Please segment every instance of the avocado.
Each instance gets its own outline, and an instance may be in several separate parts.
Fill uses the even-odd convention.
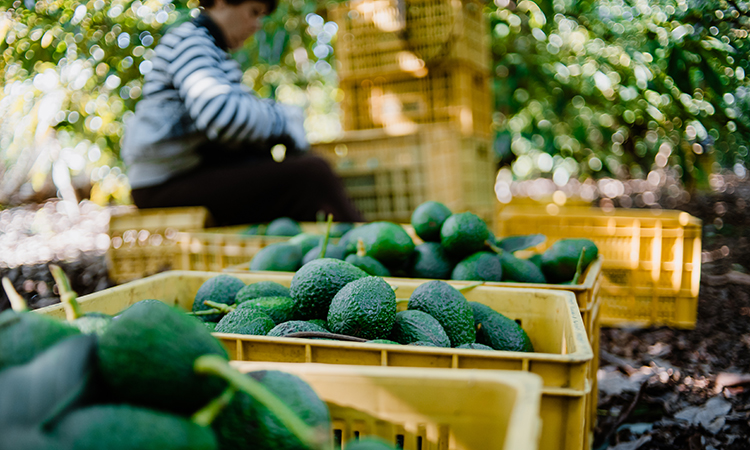
[[[384,265],[374,258],[366,255],[362,256],[355,254],[350,254],[345,259],[345,261],[361,269],[370,275],[374,276],[387,277],[391,275],[390,271]]]
[[[598,254],[598,248],[590,239],[564,239],[556,242],[542,254],[541,261],[541,268],[547,281],[551,283],[560,283],[572,280],[575,274],[579,258],[583,249],[587,248],[583,260],[582,271],[585,271],[589,264],[597,258]]]
[[[526,259],[530,262],[534,264],[541,269],[541,265],[542,255],[540,254],[535,254]]]
[[[387,339],[374,339],[366,342],[366,343],[379,344],[402,345],[397,342]]]
[[[326,321],[321,319],[314,319],[307,321],[308,323],[320,326],[321,327],[328,331],[329,331],[329,329]]]
[[[391,330],[389,339],[402,344],[409,344],[413,342],[421,341],[430,342],[439,347],[450,347],[450,340],[442,327],[438,321],[428,314],[417,310],[405,310],[397,313],[395,322]]]
[[[496,350],[514,351],[523,352],[534,352],[533,346],[527,334],[516,322],[487,306],[476,302],[469,302],[473,312],[476,331],[476,341],[480,344],[486,345]]]
[[[411,219],[411,224],[416,234],[425,242],[440,242],[441,239],[440,234],[441,228],[446,219],[453,214],[448,207],[441,203],[434,201],[428,201],[419,205],[412,214]]]
[[[355,229],[346,244],[346,254],[356,253],[358,240],[361,239],[365,250],[365,254],[376,259],[387,267],[399,265],[408,262],[414,250],[414,244],[411,238],[405,230],[399,225],[389,222],[373,222]]]
[[[344,248],[336,244],[328,243],[326,249],[325,258],[330,258],[335,259],[344,260],[345,256],[344,252]],[[304,265],[315,259],[319,259],[322,249],[322,245],[318,245],[309,251],[305,254],[302,261],[302,265]]]
[[[4,426],[0,431],[0,449],[17,450],[60,450],[64,445],[56,439],[44,433],[37,427],[28,427]]]
[[[32,312],[16,312],[11,309],[0,313],[0,370],[8,367],[27,363],[45,350],[66,338],[80,334],[78,329],[63,322]]]
[[[217,325],[217,323],[213,322],[203,322],[204,326],[211,332],[215,332],[214,331]]]
[[[253,257],[250,263],[250,270],[257,271],[270,271],[293,272],[297,270],[301,265],[302,259],[301,246],[287,243],[274,243],[263,248]]]
[[[252,306],[250,307],[242,307],[250,304],[248,301],[233,311],[225,315],[217,324],[214,330],[217,333],[226,333],[250,335],[266,335],[275,325],[274,321],[266,314]]]
[[[183,313],[177,309],[155,300],[146,300],[135,304],[120,314],[107,328],[99,340],[98,354],[100,370],[106,383],[121,401],[180,414],[191,414],[220,394],[226,385],[222,380],[196,375],[193,370],[194,361],[201,355],[212,354],[228,359],[226,351],[200,321]]]
[[[417,246],[414,253],[412,266],[410,270],[410,276],[416,278],[445,279],[449,278],[455,264],[450,260],[441,244],[436,242],[426,242]]]
[[[288,321],[293,319],[293,315],[294,301],[289,297],[283,297],[278,296],[274,297],[261,297],[248,300],[238,305],[235,311],[244,310],[257,310],[267,315],[274,323],[274,325]]]
[[[270,236],[294,236],[300,234],[302,230],[301,229],[300,224],[288,217],[283,217],[274,220],[268,224],[265,235]]]
[[[353,228],[343,234],[339,240],[337,244],[344,248],[347,255],[356,252],[357,235],[359,231],[359,227]],[[349,249],[348,243],[353,240],[355,244],[351,251]]]
[[[290,293],[295,302],[295,317],[303,319],[327,319],[329,306],[335,294],[348,283],[357,279],[368,276],[366,272],[344,261],[328,258],[323,258],[312,261],[304,266],[294,274],[291,282]]]
[[[432,342],[426,341],[417,341],[413,342],[406,345],[418,346],[435,347],[439,347]]]
[[[509,252],[502,252],[499,256],[499,260],[501,261],[503,270],[503,281],[519,282],[524,283],[547,283],[544,275],[539,267],[529,260],[517,258]]]
[[[435,280],[422,284],[413,291],[408,303],[408,310],[418,310],[429,314],[440,323],[450,340],[452,347],[475,342],[474,320],[471,307],[462,293],[443,281]]]
[[[216,438],[210,428],[201,426],[185,418],[158,411],[127,405],[95,405],[74,411],[64,416],[51,433],[63,444],[60,448],[75,450],[133,450],[214,450],[218,448]]]
[[[344,222],[333,223],[330,231],[329,236],[332,238],[340,238],[344,236],[348,232],[352,230],[356,226],[352,223]]]
[[[454,214],[445,220],[441,229],[441,244],[449,256],[462,259],[483,249],[490,233],[486,224],[481,218],[470,212],[463,212],[465,213]]]
[[[395,450],[398,448],[389,444],[384,440],[378,437],[372,436],[367,436],[361,438],[357,440],[349,440],[343,450]]]
[[[306,233],[301,233],[286,241],[290,244],[298,245],[303,256],[313,248],[322,244],[323,240],[323,236]]]
[[[494,350],[493,348],[483,344],[473,343],[471,344],[464,344],[460,346],[459,346],[455,348],[461,349],[465,349],[486,350]]]
[[[270,281],[259,281],[245,286],[236,294],[235,299],[236,303],[239,304],[251,299],[263,297],[290,297],[290,289],[278,283]]]
[[[265,336],[274,337],[283,337],[291,333],[304,332],[317,332],[330,333],[329,330],[317,324],[310,321],[302,321],[294,320],[279,324],[269,331]]]
[[[394,323],[397,309],[396,297],[392,288],[381,277],[367,276],[351,282],[346,285],[336,294],[331,302],[327,320],[328,326],[331,332],[348,335],[370,340],[384,338],[389,334]]]
[[[492,281],[497,282],[501,281],[503,272],[502,264],[497,254],[488,252],[481,251],[473,254],[458,263],[453,270],[450,279],[459,280]]]
[[[259,450],[301,450],[306,448],[273,414],[249,395],[241,392],[236,394],[226,409],[219,414],[212,425],[222,450],[248,449]],[[297,376],[279,371],[257,371],[246,374],[261,384],[292,410],[307,425],[328,433],[331,427],[331,421],[327,405],[320,399],[310,386]]]
[[[203,303],[207,300],[228,305],[235,304],[235,298],[238,292],[245,287],[245,283],[235,277],[230,275],[223,274],[211,278],[205,281],[200,287],[195,297],[192,308],[193,312],[203,311],[213,308]],[[201,320],[205,321],[216,322],[223,316],[221,314],[212,314],[208,315],[200,316]]]

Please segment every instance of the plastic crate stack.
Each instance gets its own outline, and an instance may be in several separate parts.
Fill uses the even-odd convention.
[[[355,0],[339,4],[330,11],[339,28],[336,49],[339,66],[340,86],[344,93],[342,105],[344,136],[335,142],[317,145],[315,150],[329,160],[343,178],[352,199],[368,221],[385,220],[408,222],[412,210],[425,200],[439,200],[454,210],[472,210],[491,220],[495,200],[494,193],[495,163],[491,149],[490,130],[492,106],[489,79],[489,41],[488,26],[479,2],[472,0]]]

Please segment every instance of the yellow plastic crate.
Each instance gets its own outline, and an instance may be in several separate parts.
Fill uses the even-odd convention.
[[[335,51],[339,62],[338,73],[341,80],[366,77],[385,76],[401,73],[422,73],[437,65],[466,64],[486,72],[490,71],[489,26],[482,12],[483,4],[477,1],[417,0],[407,0],[403,5],[396,0],[353,0],[336,5],[329,12],[339,27],[335,44]]]
[[[472,211],[491,223],[496,201],[494,191],[495,172],[494,158],[490,139],[473,136],[464,136],[453,127],[445,124],[417,126],[406,134],[392,135],[386,130],[365,130],[346,132],[342,138],[333,142],[316,144],[312,150],[328,161],[341,177],[352,200],[368,221],[383,220],[408,223],[414,209],[427,200],[441,201],[455,212]]]
[[[177,237],[179,231],[202,229],[210,219],[208,210],[202,207],[171,208],[135,210],[125,214],[112,216],[110,220],[109,231],[111,242],[106,256],[110,280],[118,284],[136,279],[173,268],[173,260],[177,250]]]
[[[496,231],[503,236],[539,233],[546,235],[548,240],[536,249],[542,251],[561,238],[588,238],[595,242],[603,258],[601,295],[602,299],[601,326],[652,326],[665,325],[680,328],[694,328],[697,316],[697,300],[700,284],[701,244],[701,221],[685,212],[665,210],[628,210],[616,209],[609,213],[599,208],[541,208],[529,206],[506,206],[500,210],[497,219]]]
[[[504,288],[479,286],[464,293],[468,300],[483,303],[519,322],[528,333],[537,352],[531,353],[467,350],[353,343],[333,341],[224,334],[216,333],[234,360],[362,365],[432,368],[511,370],[535,373],[543,378],[541,448],[555,450],[588,448],[589,410],[591,386],[588,376],[593,355],[574,294],[564,291]],[[81,297],[80,301],[83,312],[97,311],[114,315],[137,301],[152,298],[189,310],[201,284],[219,273],[205,272],[171,271]],[[235,275],[246,283],[269,280],[289,287],[293,274],[277,272],[256,272]],[[398,287],[398,297],[408,298],[414,289],[427,280],[391,279],[387,280]],[[65,313],[60,304],[36,311],[63,318]],[[466,282],[454,282],[457,287]]]
[[[335,448],[340,448],[358,437],[377,435],[395,446],[407,450],[447,449],[454,450],[535,450],[539,447],[541,379],[536,375],[509,371],[460,371],[436,369],[426,372],[418,369],[312,364],[233,362],[234,367],[243,372],[262,370],[280,370],[298,376],[308,383],[329,406],[332,422],[332,436]]]

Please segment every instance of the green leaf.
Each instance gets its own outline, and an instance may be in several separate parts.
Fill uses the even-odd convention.
[[[45,351],[27,364],[10,367],[0,373],[0,429],[10,426],[29,427],[39,427],[76,403],[81,399],[95,366],[96,337],[92,335],[81,335],[67,339]]]
[[[535,235],[517,236],[508,237],[498,241],[497,246],[502,250],[513,253],[513,252],[526,249],[541,244],[546,240],[546,236],[539,234],[533,234]]]

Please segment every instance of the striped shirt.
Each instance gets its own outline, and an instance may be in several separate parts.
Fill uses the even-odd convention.
[[[165,34],[157,46],[151,59],[152,70],[144,76],[143,97],[137,105],[135,114],[126,124],[121,155],[128,168],[129,179],[132,189],[158,185],[179,174],[194,168],[202,162],[197,149],[208,141],[220,143],[222,147],[237,148],[254,144],[262,144],[283,139],[287,120],[281,110],[273,101],[260,99],[241,83],[242,73],[238,63],[229,57],[220,31],[206,14],[193,21],[184,23]]]

